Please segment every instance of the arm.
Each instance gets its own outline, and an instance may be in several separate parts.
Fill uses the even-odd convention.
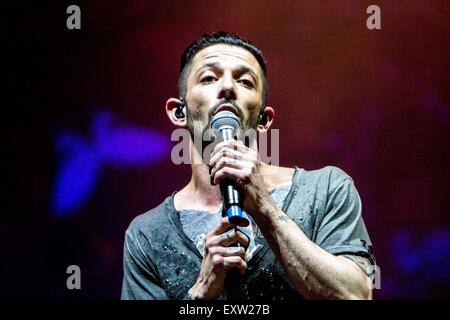
[[[364,273],[353,261],[331,254],[310,240],[296,224],[283,212],[275,204],[268,193],[267,188],[260,173],[260,165],[256,152],[246,147],[238,141],[229,141],[217,145],[212,154],[210,164],[213,168],[211,174],[216,184],[225,177],[233,179],[242,187],[245,195],[243,207],[255,220],[293,285],[303,297],[311,299],[371,299],[371,283]],[[323,236],[331,233],[327,225],[323,230]],[[331,216],[340,213],[333,208],[334,212]]]
[[[255,220],[281,264],[296,290],[304,297],[308,299],[371,299],[372,295],[370,282],[367,277],[354,262],[339,256],[332,255],[308,239],[298,226],[283,212],[274,204],[267,204],[259,215],[255,215]]]
[[[166,294],[160,283],[158,274],[152,263],[145,252],[146,250],[146,240],[140,236],[139,231],[132,227],[130,227],[126,232],[125,237],[123,262],[124,272],[121,297],[122,300],[167,300],[169,299]]]

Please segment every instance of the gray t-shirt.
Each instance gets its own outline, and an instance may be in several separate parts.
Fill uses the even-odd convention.
[[[189,236],[183,228],[181,215],[174,207],[173,194],[157,207],[135,218],[131,223],[125,234],[124,254],[124,276],[122,290],[122,299],[189,299],[188,291],[198,278],[202,260],[201,248],[197,247],[194,242],[196,236],[191,231]],[[291,186],[282,206],[282,210],[294,221],[309,239],[325,250],[335,255],[352,256],[359,256],[374,264],[372,245],[361,215],[361,201],[352,179],[344,172],[338,168],[329,166],[318,170],[306,171],[296,167]],[[247,262],[248,269],[245,275],[240,276],[233,274],[227,275],[224,291],[218,299],[266,299],[281,300],[302,298],[291,284],[281,265],[263,237],[254,236],[255,246],[259,246]]]
[[[182,227],[187,236],[196,246],[199,252],[203,257],[204,253],[205,239],[207,233],[208,233],[219,224],[222,217],[222,206],[216,213],[212,213],[204,211],[194,210],[183,210],[179,211],[179,216]],[[252,257],[254,253],[262,247],[262,244],[257,244],[255,237],[262,237],[262,235],[253,219],[244,210],[244,214],[248,217],[251,223],[248,227],[238,227],[238,229],[249,237],[249,245],[246,251],[246,260],[249,261]],[[280,209],[282,207],[291,187],[291,184],[287,185],[284,185],[274,189],[269,192],[272,198]]]

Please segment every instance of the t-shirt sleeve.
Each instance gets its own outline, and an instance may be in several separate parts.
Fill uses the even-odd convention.
[[[123,300],[165,300],[169,299],[161,285],[157,271],[149,257],[149,251],[146,244],[146,240],[137,229],[130,226],[125,234],[124,251],[123,263],[124,271],[121,298]]]
[[[373,263],[375,263],[373,252],[372,244],[370,239],[362,217],[362,207],[359,195],[352,179],[340,170],[336,169],[338,177],[330,181],[325,213],[319,224],[316,243],[321,247],[331,253],[336,255],[343,254],[351,254],[363,256],[367,258]]]

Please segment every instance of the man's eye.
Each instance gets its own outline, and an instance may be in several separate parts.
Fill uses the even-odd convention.
[[[245,85],[246,86],[250,87],[254,87],[253,82],[247,79],[241,79],[237,82],[239,82]]]
[[[209,83],[214,81],[215,79],[215,77],[213,76],[206,76],[202,78],[201,78],[200,82],[203,83]]]

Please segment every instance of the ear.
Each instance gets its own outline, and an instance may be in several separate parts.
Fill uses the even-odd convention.
[[[270,127],[274,120],[275,113],[274,109],[270,106],[266,106],[264,109],[265,116],[266,118],[266,122],[263,124],[259,123],[257,127],[257,130],[260,132],[266,132]]]
[[[187,107],[183,108],[183,111],[185,115],[186,116],[182,118],[178,118],[174,115],[178,107],[182,105],[182,101],[180,99],[174,98],[169,98],[166,103],[165,107],[166,109],[166,113],[169,119],[175,126],[185,128],[187,127],[186,110]]]

